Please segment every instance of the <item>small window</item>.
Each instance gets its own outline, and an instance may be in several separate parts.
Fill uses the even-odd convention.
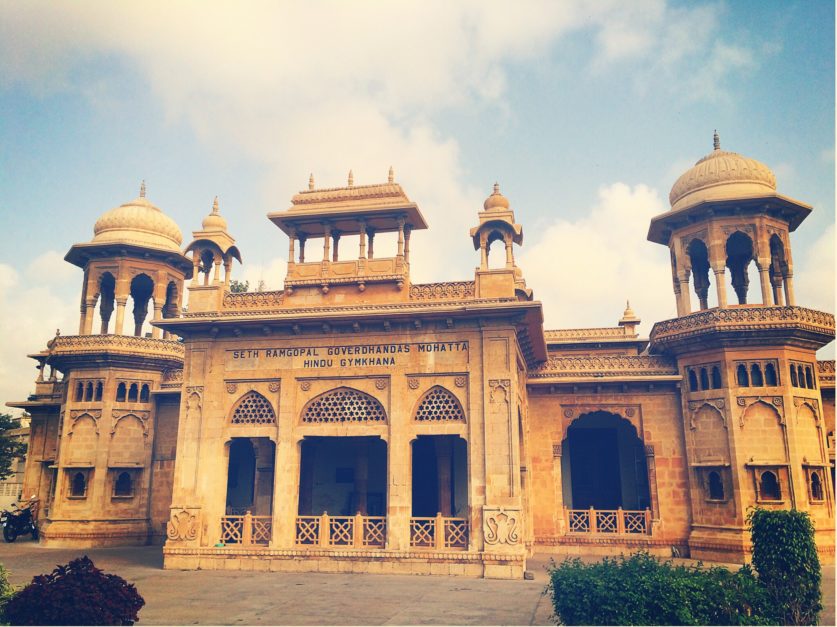
[[[799,387],[805,388],[806,387],[805,377],[802,365],[798,365],[797,368],[797,374],[799,385]]]
[[[70,490],[70,496],[74,498],[82,498],[86,497],[87,483],[87,477],[85,472],[79,471],[72,475]]]
[[[818,471],[815,470],[810,472],[810,495],[812,501],[820,501],[824,500],[823,484]]]
[[[706,368],[700,368],[700,384],[701,390],[706,390],[710,388],[708,374]]]
[[[761,367],[757,364],[752,364],[751,369],[751,385],[755,387],[763,387],[764,383]]]
[[[813,379],[812,370],[811,366],[805,366],[805,375],[806,387],[810,389],[815,389],[815,384]]]
[[[798,381],[796,369],[792,364],[790,367],[790,373],[791,383],[793,387],[798,387]]]
[[[134,496],[134,480],[130,471],[122,471],[117,476],[114,483],[113,494],[114,497],[128,498]]]
[[[737,367],[737,379],[739,387],[749,387],[749,379],[746,366],[742,364]]]
[[[712,389],[718,389],[722,387],[722,383],[720,369],[718,366],[712,366]]]
[[[123,402],[126,400],[127,392],[126,384],[124,382],[120,382],[117,387],[116,402]]]
[[[778,386],[778,379],[776,369],[772,363],[768,363],[765,367],[765,384],[768,386]]]
[[[136,402],[138,399],[138,391],[139,391],[137,383],[132,383],[129,389],[128,394],[128,402]]]
[[[93,382],[87,382],[85,389],[85,396],[84,398],[85,402],[89,402],[93,400],[94,393],[93,390]]]
[[[772,471],[765,471],[761,473],[759,481],[759,500],[768,501],[777,501],[781,500],[781,494],[780,487],[777,475]]]
[[[698,390],[698,386],[697,377],[695,371],[689,368],[688,373],[689,389],[694,392]]]
[[[95,401],[101,401],[103,396],[103,383],[104,382],[100,381],[96,383],[95,396]]]
[[[149,384],[143,384],[141,389],[140,396],[140,402],[145,403],[149,402]]]
[[[83,401],[84,389],[84,385],[82,382],[78,382],[76,387],[75,396],[75,401],[79,402]]]
[[[708,482],[707,480],[708,487],[709,499],[721,501],[724,500],[724,488],[722,479],[720,473],[716,471],[711,471],[708,475]]]

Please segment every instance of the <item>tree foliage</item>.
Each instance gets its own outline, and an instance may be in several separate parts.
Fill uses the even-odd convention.
[[[795,510],[776,510],[754,509],[748,517],[753,543],[753,565],[758,573],[759,580],[766,590],[772,602],[775,622],[788,625],[805,625],[816,624],[822,607],[821,580],[821,568],[814,539],[814,529],[809,513]]]
[[[20,428],[20,421],[7,413],[0,413],[0,480],[6,479],[14,473],[13,463],[16,459],[24,456],[26,452],[26,444],[15,439],[9,435],[9,431]]]
[[[59,566],[51,573],[34,577],[31,583],[14,595],[5,608],[5,620],[14,625],[132,625],[138,618],[138,613],[145,603],[133,585],[116,575],[103,573],[85,556],[71,561],[67,565]]]
[[[243,293],[249,291],[249,281],[230,280],[230,292],[235,293]]]

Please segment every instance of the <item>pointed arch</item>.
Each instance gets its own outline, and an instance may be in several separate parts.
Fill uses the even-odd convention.
[[[465,414],[461,404],[455,395],[444,387],[436,385],[430,388],[420,399],[414,413],[414,421],[449,421],[466,422]]]
[[[693,284],[694,290],[699,300],[699,308],[703,310],[708,308],[708,294],[710,283],[709,273],[710,267],[708,249],[704,241],[699,238],[694,238],[689,244],[686,251],[690,262],[693,278]]]
[[[276,424],[276,418],[274,410],[271,404],[265,396],[253,390],[246,393],[238,400],[233,409],[230,420],[230,424]]]
[[[731,282],[739,304],[746,304],[749,285],[749,277],[748,270],[749,266],[754,259],[754,246],[752,238],[747,234],[741,231],[735,231],[728,237],[725,247],[727,255],[726,264],[730,271]]]
[[[376,398],[352,388],[340,387],[324,393],[311,400],[304,408],[302,414],[302,423],[374,422],[387,422],[387,417],[383,406]]]

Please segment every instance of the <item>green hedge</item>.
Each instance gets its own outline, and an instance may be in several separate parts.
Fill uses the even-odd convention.
[[[551,589],[555,613],[561,624],[570,625],[739,625],[770,624],[769,599],[751,569],[745,566],[736,573],[720,567],[710,568],[675,566],[669,561],[661,562],[643,551],[627,557],[606,558],[599,562],[584,565],[579,558],[568,559],[550,571]]]
[[[748,518],[753,545],[753,565],[758,573],[759,581],[770,597],[774,619],[778,624],[797,625],[817,624],[819,613],[822,609],[821,596],[821,568],[814,539],[814,528],[808,513],[795,510],[774,510],[754,509]]]

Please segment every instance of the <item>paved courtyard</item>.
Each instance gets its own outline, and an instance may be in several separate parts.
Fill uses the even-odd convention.
[[[136,585],[147,603],[140,613],[140,624],[208,624],[227,625],[250,624],[353,625],[425,624],[468,625],[551,625],[551,603],[543,592],[547,582],[545,567],[550,558],[541,554],[528,562],[535,579],[530,581],[504,581],[426,576],[306,573],[273,573],[238,571],[163,571],[160,547],[93,549],[83,550],[47,549],[26,540],[11,544],[0,544],[0,562],[10,571],[12,584],[25,584],[35,575],[51,571],[55,566],[83,554],[88,554],[98,567],[121,576]],[[834,624],[834,566],[824,567],[825,612],[820,624]]]

